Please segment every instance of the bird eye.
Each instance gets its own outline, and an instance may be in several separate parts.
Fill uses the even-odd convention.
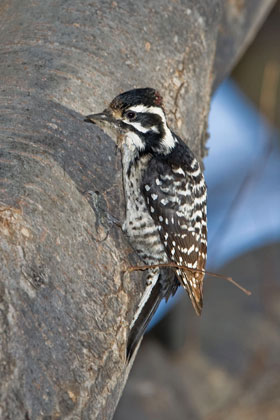
[[[134,120],[136,117],[136,113],[133,111],[129,111],[126,113],[126,117],[130,120]]]

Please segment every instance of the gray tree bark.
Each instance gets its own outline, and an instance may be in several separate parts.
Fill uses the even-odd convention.
[[[0,68],[1,83],[0,174],[0,324],[1,334],[0,373],[0,419],[111,419],[131,368],[125,364],[125,352],[128,327],[143,289],[141,274],[121,275],[122,268],[137,261],[119,228],[112,225],[108,214],[123,219],[123,197],[119,158],[114,143],[97,128],[83,122],[83,115],[102,110],[110,99],[122,91],[135,87],[156,87],[164,96],[169,123],[202,159],[205,154],[208,115],[211,92],[225,76],[253,36],[273,4],[273,0],[198,0],[134,2],[129,0],[120,1],[58,0],[2,0],[0,8],[1,57]]]

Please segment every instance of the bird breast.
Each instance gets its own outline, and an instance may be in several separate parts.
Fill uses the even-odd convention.
[[[148,210],[143,196],[141,190],[141,183],[143,176],[151,157],[143,156],[135,160],[131,164],[131,154],[129,148],[124,148],[122,156],[123,172],[123,178],[126,206],[126,217],[122,228],[129,240],[132,246],[138,254],[145,264],[156,264],[167,260],[164,248],[160,238],[158,227],[154,222]]]

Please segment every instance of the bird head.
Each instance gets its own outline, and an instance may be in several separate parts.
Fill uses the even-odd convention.
[[[131,90],[123,93],[114,98],[108,107],[101,113],[89,115],[86,117],[85,121],[94,123],[99,126],[102,130],[116,141],[119,146],[125,145],[133,148],[139,152],[168,153],[175,145],[176,139],[172,134],[167,124],[163,104],[162,98],[158,92],[151,88],[140,88]]]

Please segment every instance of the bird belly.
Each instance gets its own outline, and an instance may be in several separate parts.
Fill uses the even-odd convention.
[[[128,208],[125,221],[122,228],[128,237],[129,241],[136,252],[146,265],[158,264],[167,262],[167,257],[162,243],[161,242],[158,230],[147,210],[143,208],[139,211],[135,211],[135,207],[132,205],[133,208]]]
[[[124,186],[126,202],[126,218],[122,227],[124,232],[127,236],[133,248],[146,265],[158,264],[167,262],[167,256],[160,238],[159,231],[160,227],[156,225],[149,213],[140,188],[141,172],[141,167],[139,164],[135,167],[131,167],[130,177],[124,177]]]

